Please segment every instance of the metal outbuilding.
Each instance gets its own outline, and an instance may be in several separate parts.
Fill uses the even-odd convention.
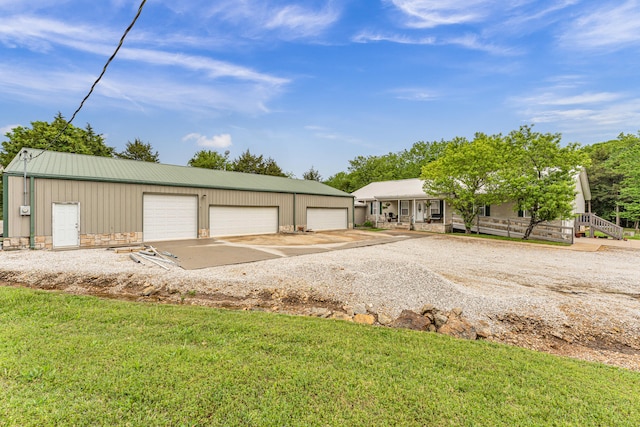
[[[136,244],[150,241],[216,237],[220,236],[353,228],[354,203],[352,195],[315,181],[171,165],[32,149],[24,149],[3,171],[4,248],[58,248],[91,247]]]

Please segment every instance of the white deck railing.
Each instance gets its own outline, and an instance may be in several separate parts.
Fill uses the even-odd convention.
[[[589,227],[591,231],[597,230],[618,240],[622,240],[624,230],[623,228],[591,213],[585,213],[583,214],[579,214],[576,218],[575,223],[576,231],[580,226]]]
[[[478,217],[471,228],[471,232],[518,238],[522,238],[529,224],[529,219],[525,218],[506,218],[484,217]],[[535,227],[531,233],[530,238],[542,240],[561,242],[568,243],[573,243],[574,235],[574,228],[570,226],[564,226],[543,222]],[[463,219],[458,215],[453,215],[453,228],[459,230],[465,230]]]

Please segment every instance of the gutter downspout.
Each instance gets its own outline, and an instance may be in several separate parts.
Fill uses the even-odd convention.
[[[8,238],[9,224],[8,219],[9,221],[8,208],[8,184],[9,178],[7,174],[2,174],[3,190],[3,238]]]
[[[293,232],[295,233],[297,230],[297,224],[296,211],[297,207],[296,206],[296,202],[297,194],[295,193],[293,193]]]
[[[30,248],[35,250],[35,211],[34,207],[35,207],[34,201],[35,197],[34,193],[35,187],[35,179],[32,175],[30,178],[30,190],[29,194],[31,211],[30,209]]]
[[[355,229],[356,224],[355,223],[355,197],[352,197],[352,229]]]

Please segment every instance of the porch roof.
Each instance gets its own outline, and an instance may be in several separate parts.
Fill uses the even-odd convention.
[[[381,200],[388,199],[392,200],[397,199],[425,199],[429,197],[423,190],[423,181],[418,178],[413,179],[409,179],[390,181],[373,182],[352,193],[356,200],[362,201]]]

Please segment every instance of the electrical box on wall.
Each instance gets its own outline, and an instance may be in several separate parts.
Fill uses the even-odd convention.
[[[28,206],[22,205],[24,206],[20,206],[19,211],[21,216],[29,216],[31,212],[30,207],[30,206],[26,205]]]

